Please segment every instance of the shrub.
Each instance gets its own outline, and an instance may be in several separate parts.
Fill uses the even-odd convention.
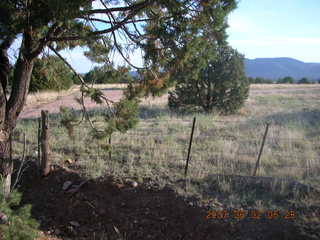
[[[52,56],[47,57],[39,58],[35,60],[33,73],[32,74],[29,91],[34,92],[44,90],[56,90],[54,91],[67,90],[73,85],[74,79],[73,73],[70,70],[58,57]]]
[[[252,78],[253,77],[248,77],[250,83],[253,84],[272,84],[274,83],[273,80],[260,77]]]
[[[288,76],[286,76],[286,77],[278,79],[277,82],[277,84],[290,84],[294,83],[294,79],[292,77]]]
[[[300,81],[299,79],[297,83],[300,84],[309,84],[313,82],[311,82],[306,78],[304,77],[305,78],[301,78]]]
[[[194,110],[201,108],[206,112],[210,112],[216,110],[223,114],[228,114],[236,112],[244,103],[248,97],[249,89],[249,80],[245,77],[244,68],[243,56],[229,46],[217,47],[212,47],[212,49],[202,48],[203,52],[193,56],[188,65],[177,70],[173,76],[177,82],[176,87],[174,91],[169,92],[169,106],[171,109]]]
[[[36,220],[31,217],[31,205],[20,206],[21,194],[14,190],[11,193],[9,198],[5,199],[3,192],[3,182],[1,177],[0,184],[0,212],[1,216],[0,233],[1,239],[12,240],[34,240],[37,236],[37,229],[39,225]]]
[[[128,83],[133,80],[129,72],[129,68],[123,67],[119,67],[118,69],[112,68],[114,67],[107,65],[105,65],[100,67],[96,67],[92,70],[85,74],[84,79],[86,82],[91,83],[99,84],[116,83]]]

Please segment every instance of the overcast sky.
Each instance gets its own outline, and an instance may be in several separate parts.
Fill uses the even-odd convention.
[[[289,57],[308,62],[320,62],[320,0],[239,0],[238,8],[229,15],[228,20],[230,26],[227,31],[229,36],[228,42],[240,52],[244,54],[246,58],[281,57]],[[63,54],[71,64],[79,73],[83,73],[87,72],[94,67],[94,64],[84,57],[80,48],[70,51],[63,51]],[[130,58],[135,65],[142,66],[141,55],[137,53]],[[119,63],[121,58],[120,56],[115,56],[115,62]]]

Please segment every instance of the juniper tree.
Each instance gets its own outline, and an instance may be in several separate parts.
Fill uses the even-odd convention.
[[[140,48],[144,53],[144,66],[151,71],[142,70],[145,74],[141,88],[130,87],[132,93],[126,93],[125,96],[130,96],[130,101],[136,101],[134,95],[143,92],[148,92],[151,85],[152,94],[168,86],[170,72],[174,71],[191,49],[186,44],[193,36],[199,34],[205,26],[210,25],[217,38],[223,33],[223,24],[227,15],[236,5],[236,0],[116,0],[67,0],[52,0],[48,1],[38,0],[0,0],[0,7],[0,113],[0,158],[2,165],[2,173],[5,177],[6,192],[9,194],[12,165],[9,160],[9,146],[8,137],[16,125],[17,120],[23,108],[29,89],[30,80],[36,58],[47,48],[56,54],[61,50],[67,48],[72,49],[77,46],[104,47],[99,56],[108,60],[114,51],[118,51],[123,58],[131,65],[126,53]],[[6,95],[9,66],[8,50],[17,38],[22,39],[14,68],[11,96]],[[108,102],[108,98],[97,90],[92,90],[84,83],[82,88],[84,96],[86,94],[99,102]],[[121,105],[122,111],[114,111],[114,114],[126,112]],[[107,119],[114,119],[117,115],[113,116]],[[130,107],[136,104],[129,102]],[[126,126],[132,126],[121,121]]]
[[[13,190],[9,198],[5,198],[4,192],[2,188],[2,178],[0,178],[0,239],[17,240],[32,240],[36,238],[38,234],[37,229],[39,227],[39,223],[31,217],[31,205],[27,204],[28,205],[21,206],[21,193],[17,192],[17,190]]]
[[[175,89],[169,93],[168,105],[171,109],[188,110],[197,110],[200,108],[206,112],[216,111],[223,114],[228,114],[233,113],[240,108],[248,97],[249,85],[249,80],[245,77],[244,69],[243,56],[229,46],[214,44],[206,39],[197,39],[199,46],[205,46],[205,48],[198,48],[198,51],[190,57],[188,62],[171,76],[177,81]]]
[[[115,83],[128,83],[133,81],[133,79],[129,73],[130,69],[130,68],[124,66],[116,68],[109,64],[97,67],[85,74],[84,79],[85,82],[90,83],[98,84]]]
[[[29,92],[35,92],[43,90],[55,90],[57,91],[69,89],[73,85],[74,77],[73,73],[71,71],[58,57],[54,56],[43,56],[45,57],[35,59],[34,66],[31,79],[29,88]]]

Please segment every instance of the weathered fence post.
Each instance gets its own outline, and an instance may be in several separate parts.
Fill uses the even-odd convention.
[[[111,161],[112,155],[111,142],[111,134],[108,141],[109,145],[109,161]]]
[[[48,111],[43,111],[42,109],[41,114],[42,125],[41,138],[41,150],[42,154],[41,159],[41,175],[43,176],[47,176],[50,172],[50,167],[49,148],[49,136],[48,132],[49,126],[48,115]]]
[[[263,138],[263,139],[259,153],[256,163],[255,168],[253,173],[253,177],[254,175],[255,177],[260,164],[260,160],[262,153],[265,143],[266,138],[268,131],[270,123],[267,123],[265,131]]]
[[[37,157],[38,159],[37,158],[38,161],[37,163],[39,171],[40,174],[41,164],[41,117],[39,117],[38,120],[38,137],[37,141],[38,139],[38,144],[37,148],[38,150]]]
[[[194,131],[196,119],[196,117],[194,117],[193,122],[191,134],[189,144],[188,152],[185,168],[185,178],[187,175],[188,168],[190,157],[191,149],[193,138]]]

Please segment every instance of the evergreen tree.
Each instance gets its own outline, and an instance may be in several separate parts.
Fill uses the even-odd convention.
[[[129,73],[130,68],[124,67],[118,67],[118,69],[116,69],[112,66],[108,65],[104,65],[100,67],[96,67],[92,70],[85,74],[84,79],[87,83],[101,84],[114,83],[128,83],[132,81],[134,81],[133,80]]]
[[[5,195],[2,187],[3,185],[1,177],[0,186],[1,190],[0,191],[0,238],[7,240],[34,240],[38,235],[37,229],[39,225],[36,220],[31,217],[31,205],[19,206],[21,199],[21,194],[15,190],[12,191],[9,198],[5,198]]]
[[[59,51],[67,48],[72,49],[78,46],[86,46],[90,48],[97,48],[100,54],[93,57],[100,61],[110,62],[110,56],[116,51],[130,64],[127,54],[139,48],[144,54],[144,65],[151,71],[145,71],[141,91],[131,88],[132,92],[126,95],[133,98],[133,93],[140,95],[142,90],[147,94],[150,88],[153,93],[162,90],[170,85],[168,81],[171,72],[178,68],[193,49],[188,43],[193,36],[201,35],[206,28],[210,28],[212,38],[219,39],[225,35],[226,17],[230,11],[236,7],[236,0],[120,0],[116,1],[106,0],[97,1],[91,0],[52,0],[48,1],[38,0],[0,0],[0,7],[0,110],[0,159],[5,180],[6,193],[10,193],[11,165],[9,154],[9,135],[15,127],[19,116],[23,109],[28,92],[32,73],[36,59],[46,48],[59,55]],[[12,91],[7,95],[7,83],[10,72],[8,50],[18,37],[22,38],[12,80]],[[107,98],[98,90],[93,90],[87,85],[82,83],[82,89],[83,93],[100,103],[104,101],[110,103]],[[128,102],[130,107],[135,104]],[[93,5],[97,2],[101,5]]]
[[[310,84],[311,83],[308,79],[304,77],[304,78],[299,79],[297,83],[300,84]]]
[[[200,106],[206,113],[215,110],[223,114],[228,114],[233,113],[240,108],[248,97],[249,87],[249,81],[246,77],[244,71],[244,57],[231,47],[225,46],[216,46],[200,49],[198,53],[192,56],[188,63],[173,75],[177,82],[176,87],[174,91],[169,92],[169,107],[172,109],[198,109]]]
[[[254,78],[248,77],[249,82],[255,84],[272,84],[274,83],[271,79],[261,78],[263,77],[258,77]]]
[[[73,84],[74,79],[74,75],[71,71],[58,57],[54,56],[49,56],[41,58],[37,58],[34,63],[34,67],[30,83],[29,91],[34,92],[44,90],[57,90],[55,91],[65,90],[69,89]]]
[[[290,84],[294,83],[294,79],[292,77],[288,76],[286,76],[286,77],[278,79],[277,84]]]

